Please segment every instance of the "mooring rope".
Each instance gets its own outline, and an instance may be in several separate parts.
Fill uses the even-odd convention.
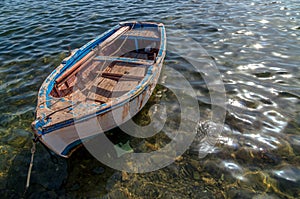
[[[39,140],[39,137],[35,137],[33,140],[33,144],[31,150],[31,159],[28,171],[26,184],[24,194],[25,195],[30,185],[30,181],[31,175],[32,170],[34,161],[34,157],[36,150],[36,144]]]

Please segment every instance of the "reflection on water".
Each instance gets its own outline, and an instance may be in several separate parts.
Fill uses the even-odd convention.
[[[101,164],[82,149],[77,151],[70,160],[59,160],[58,164],[53,163],[44,149],[39,145],[32,175],[32,185],[28,193],[31,198],[55,198],[59,196],[69,198],[91,197],[132,198],[146,197],[155,198],[295,198],[300,197],[300,116],[299,112],[300,84],[299,79],[300,47],[299,4],[297,0],[279,1],[240,1],[232,0],[224,2],[216,0],[208,1],[195,0],[182,2],[166,1],[130,1],[116,2],[96,1],[77,1],[67,2],[54,0],[50,5],[39,1],[0,1],[0,112],[0,152],[1,156],[0,173],[0,192],[4,198],[13,197],[18,198],[22,195],[30,157],[31,135],[30,124],[34,117],[37,91],[43,81],[68,53],[68,45],[73,49],[81,46],[119,21],[134,20],[159,21],[165,24],[168,32],[183,32],[203,46],[214,61],[221,73],[226,90],[227,100],[225,127],[215,147],[206,147],[202,137],[216,124],[210,123],[211,103],[209,92],[201,75],[179,55],[168,52],[164,64],[177,70],[189,80],[197,95],[201,118],[200,125],[205,127],[199,132],[189,150],[168,167],[157,171],[143,174],[132,174],[116,171]],[[116,142],[129,143],[133,149],[143,151],[153,151],[167,143],[173,132],[161,133],[145,140],[131,138],[116,129],[107,134]],[[161,100],[173,106],[171,112],[178,113],[180,109],[174,95],[167,89],[158,87],[146,107],[134,120],[140,124],[146,124],[149,119],[147,108]],[[177,126],[178,114],[172,114],[167,120],[170,125]],[[163,72],[162,78],[176,79],[176,75]],[[182,39],[171,41],[180,49]],[[180,88],[180,83],[174,81],[173,87]],[[203,152],[209,152],[208,156],[202,159]]]

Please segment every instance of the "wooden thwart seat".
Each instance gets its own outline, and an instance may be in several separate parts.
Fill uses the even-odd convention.
[[[105,77],[101,77],[101,79],[100,83],[95,83],[89,91],[88,96],[87,94],[86,100],[94,101],[102,104],[108,102],[117,97],[121,96],[129,91],[133,89],[137,86],[139,81],[131,79],[130,81],[126,82],[120,81]]]
[[[121,38],[127,39],[131,39],[136,40],[136,39],[146,41],[144,40],[153,41],[160,41],[160,37],[156,32],[151,29],[153,28],[145,28],[141,29],[134,29],[134,31],[129,31],[122,35]]]
[[[88,92],[87,100],[92,100],[97,102],[104,103],[108,102],[110,97],[111,97],[111,92],[117,83],[115,80],[113,80],[101,77],[99,82],[95,82],[94,84],[90,90],[89,94]]]
[[[120,62],[131,63],[136,64],[147,65],[145,66],[153,64],[153,60],[148,60],[132,58],[122,57],[105,56],[97,56],[93,59],[96,61],[108,61],[115,62],[113,61]]]

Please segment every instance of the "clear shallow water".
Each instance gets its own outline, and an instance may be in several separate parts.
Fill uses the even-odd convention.
[[[12,197],[19,198],[24,188],[30,156],[31,136],[30,124],[34,118],[37,92],[43,81],[68,53],[68,45],[73,49],[81,46],[120,21],[132,20],[164,22],[169,33],[183,32],[200,44],[214,60],[223,78],[227,98],[226,119],[224,129],[214,149],[204,158],[199,158],[199,144],[201,140],[197,137],[188,151],[173,164],[161,170],[144,174],[131,174],[119,172],[104,166],[82,149],[77,152],[68,160],[59,159],[59,164],[53,164],[45,150],[39,145],[32,174],[32,184],[26,196],[32,198],[56,198],[57,196],[69,198],[92,197],[119,197],[198,198],[261,198],[265,197],[282,198],[300,198],[300,115],[299,110],[300,84],[299,75],[300,29],[299,14],[300,6],[298,1],[215,1],[195,1],[176,2],[170,1],[122,1],[124,3],[100,1],[75,1],[69,2],[53,1],[47,4],[41,1],[1,1],[0,6],[0,141],[0,186],[1,194],[6,198]],[[165,60],[165,65],[175,68],[188,79],[196,92],[200,107],[201,123],[205,123],[209,120],[210,108],[210,97],[201,75],[178,55],[169,52]],[[140,144],[140,140],[130,140],[130,145],[146,151],[155,149],[166,140],[160,134]],[[162,98],[174,106],[173,112],[177,110],[177,102],[169,91],[159,87],[149,103],[154,103]],[[146,123],[148,118],[145,110],[134,119],[139,123]],[[124,140],[129,139],[116,129],[119,136],[113,140]],[[162,73],[163,78],[176,78],[171,74]],[[180,42],[173,39],[172,43],[180,48]],[[169,122],[177,123],[176,113]],[[180,89],[180,83],[175,85]]]

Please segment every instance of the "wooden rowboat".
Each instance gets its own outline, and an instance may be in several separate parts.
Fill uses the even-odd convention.
[[[36,110],[36,120],[31,124],[36,136],[41,143],[60,156],[65,157],[69,157],[76,147],[86,140],[92,139],[96,135],[111,129],[127,121],[134,115],[139,112],[148,100],[153,91],[159,77],[166,51],[166,37],[164,25],[160,23],[140,22],[125,22],[119,24],[73,52],[46,78],[41,87],[38,94],[38,102]],[[88,126],[90,121],[96,119],[102,127],[96,132],[87,128],[79,137],[76,127],[77,123]]]

